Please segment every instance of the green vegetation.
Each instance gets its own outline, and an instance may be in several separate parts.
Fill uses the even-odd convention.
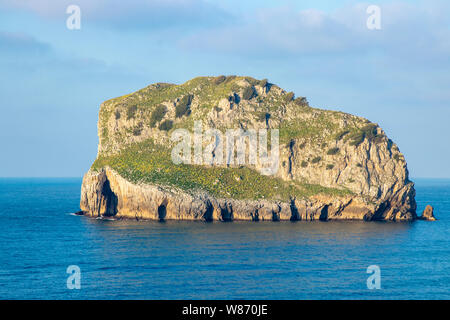
[[[167,109],[164,105],[160,104],[152,111],[150,118],[150,127],[154,128],[155,127],[157,122],[161,121],[164,117],[167,111]]]
[[[143,125],[141,121],[138,125],[139,126],[134,127],[132,132],[134,136],[140,136],[142,132],[143,128]]]
[[[359,130],[355,132],[354,132],[349,135],[349,139],[351,140],[350,145],[354,146],[358,146],[363,142],[365,137],[363,132]]]
[[[171,128],[172,130],[173,125],[173,121],[171,120],[163,120],[165,121],[161,122],[158,128],[160,129],[158,130],[169,131]]]
[[[361,131],[364,132],[365,136],[369,139],[374,138],[377,136],[377,125],[372,123],[370,124],[368,124],[361,128]]]
[[[217,77],[216,76],[213,80],[213,83],[216,85],[218,85],[222,83],[226,80],[226,77],[222,75]]]
[[[307,162],[303,160],[301,163],[301,167],[306,168],[308,166],[308,162]]]
[[[268,79],[264,79],[258,82],[259,86],[263,87],[263,88],[267,86],[268,82]]]
[[[280,142],[284,143],[288,141],[293,138],[306,138],[315,142],[320,142],[322,143],[335,133],[337,128],[337,124],[333,120],[333,115],[330,113],[324,112],[324,114],[317,118],[312,121],[308,118],[304,119],[295,119],[287,121],[283,121],[280,126]]]
[[[179,85],[160,83],[150,85],[133,93],[109,100],[103,103],[100,111],[99,126],[105,128],[112,114],[118,109],[129,119],[134,119],[138,110],[145,123],[155,126],[159,124],[150,118],[154,109],[162,103],[179,101],[176,106],[174,126],[184,126],[176,119],[181,119],[186,115],[191,114],[190,104],[194,93],[201,106],[202,113],[196,113],[196,119],[205,116],[211,108],[218,105],[219,100],[225,98],[235,103],[240,103],[235,99],[236,93],[241,93],[241,100],[243,88],[240,81],[245,80],[253,86],[262,85],[268,85],[267,79],[257,80],[250,77],[226,76],[217,77],[198,77]],[[336,133],[335,113],[328,111],[324,111],[307,107],[302,103],[298,114],[309,113],[317,113],[313,121],[309,119],[292,119],[282,120],[279,128],[281,142],[288,141],[292,138],[299,138],[306,137],[312,142],[320,136],[328,136]],[[275,118],[280,107],[286,105],[286,97],[290,100],[291,93],[279,95],[278,90],[271,90],[265,97],[260,96],[253,102],[258,103],[258,112],[268,112]],[[114,139],[106,129],[101,131],[100,139],[104,147],[108,147],[110,139]],[[254,88],[248,88],[245,97],[250,98],[250,92],[253,100]],[[271,88],[279,88],[278,86],[271,84]],[[188,118],[181,121],[190,121]]]
[[[107,156],[99,156],[92,166],[92,170],[97,170],[108,165],[126,179],[135,183],[145,183],[177,187],[187,192],[193,192],[201,190],[218,197],[242,199],[267,199],[288,201],[291,196],[302,197],[308,197],[315,194],[324,194],[338,196],[350,194],[349,190],[342,190],[294,181],[289,182],[270,176],[261,175],[258,171],[246,167],[232,168],[180,164],[176,166],[172,161],[170,154],[170,149],[148,140],[144,142],[134,144],[121,150],[118,154]]]
[[[381,137],[377,133],[377,125],[372,123],[369,123],[356,131],[350,134],[348,137],[351,141],[350,140],[350,145],[358,147],[364,140],[366,138],[369,140],[373,140],[377,142],[380,141]]]
[[[288,92],[285,96],[285,102],[287,102],[287,103],[292,101],[294,98],[294,93],[292,92]]]
[[[334,165],[332,164],[327,164],[326,169],[329,170],[333,169],[334,167]]]
[[[189,115],[190,111],[190,108],[189,108],[193,98],[193,96],[189,94],[182,97],[178,103],[177,102],[175,113],[177,118],[179,118],[185,115]]]
[[[127,108],[127,120],[134,119],[135,117],[135,115],[137,111],[137,105],[129,105]]]
[[[320,157],[316,157],[314,158],[310,161],[314,164],[319,163],[320,162],[322,158]]]
[[[335,136],[335,140],[338,141],[342,139],[343,137],[349,133],[351,132],[348,130],[344,130],[340,132]]]
[[[118,120],[120,119],[121,115],[119,110],[116,110],[115,113],[115,119]]]
[[[309,106],[309,102],[308,102],[306,97],[299,97],[295,99],[294,102],[296,104],[303,107]]]
[[[269,114],[271,113],[264,112],[260,112],[256,114],[256,117],[257,121],[262,122],[264,122],[269,119],[271,115]]]
[[[226,77],[226,82],[230,82],[236,79],[237,79],[239,78],[235,75],[230,75]]]
[[[335,155],[339,152],[339,148],[335,147],[330,149],[327,151],[328,156],[329,155]]]
[[[249,100],[254,97],[255,93],[254,88],[251,86],[247,86],[249,87],[245,87],[242,93],[242,99],[247,100]]]

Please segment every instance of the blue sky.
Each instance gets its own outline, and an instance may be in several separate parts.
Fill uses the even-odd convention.
[[[102,101],[131,92],[155,82],[182,83],[193,77],[207,75],[234,74],[265,78],[300,96],[307,96],[312,106],[357,114],[380,124],[405,154],[411,177],[450,177],[449,157],[450,81],[450,3],[446,1],[305,1],[167,0],[163,1],[75,0],[0,0],[0,137],[1,141],[0,176],[83,176],[96,156],[98,107]],[[66,29],[66,9],[72,3],[81,8],[81,30]],[[381,30],[368,30],[366,9],[371,3],[381,7]]]

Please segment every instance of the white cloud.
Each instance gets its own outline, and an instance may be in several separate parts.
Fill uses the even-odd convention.
[[[382,30],[370,30],[366,28],[366,20],[368,16],[366,9],[369,3],[365,4],[360,3],[342,8],[332,13],[311,9],[298,11],[291,7],[283,7],[276,9],[262,9],[245,16],[237,23],[202,31],[180,40],[181,48],[213,52],[220,52],[239,55],[251,55],[256,57],[291,56],[302,54],[347,54],[352,55],[377,51],[394,56],[402,56],[406,54],[410,57],[424,61],[432,55],[434,59],[446,58],[450,52],[450,32],[448,22],[449,4],[439,1],[422,2],[414,5],[399,1],[382,5]]]

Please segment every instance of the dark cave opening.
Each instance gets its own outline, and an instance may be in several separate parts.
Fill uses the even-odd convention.
[[[165,205],[164,203],[159,206],[158,207],[158,217],[160,221],[164,221],[166,217],[167,211],[166,203]]]
[[[319,219],[321,221],[327,221],[328,219],[328,207],[330,206],[326,205],[321,209],[321,211]]]
[[[102,187],[102,191],[101,192],[102,196],[101,201],[101,209],[103,209],[101,213],[105,216],[115,216],[117,213],[118,198],[116,194],[112,191],[109,180],[107,179],[106,179]]]
[[[206,210],[203,216],[205,221],[209,222],[213,221],[213,216],[214,208],[212,204],[208,201],[206,204]]]

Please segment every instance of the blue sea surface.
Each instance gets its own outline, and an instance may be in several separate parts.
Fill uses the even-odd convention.
[[[250,222],[215,223],[170,221],[166,223],[128,220],[114,221],[100,220],[70,214],[79,210],[81,179],[0,179],[0,299],[450,299],[450,180],[416,179],[418,213],[429,203],[435,207],[436,222],[418,221],[411,223],[368,222]],[[381,271],[381,289],[368,290],[366,282],[369,275],[366,271],[369,265],[378,265]],[[67,289],[68,265],[78,265],[81,271],[81,289]]]

